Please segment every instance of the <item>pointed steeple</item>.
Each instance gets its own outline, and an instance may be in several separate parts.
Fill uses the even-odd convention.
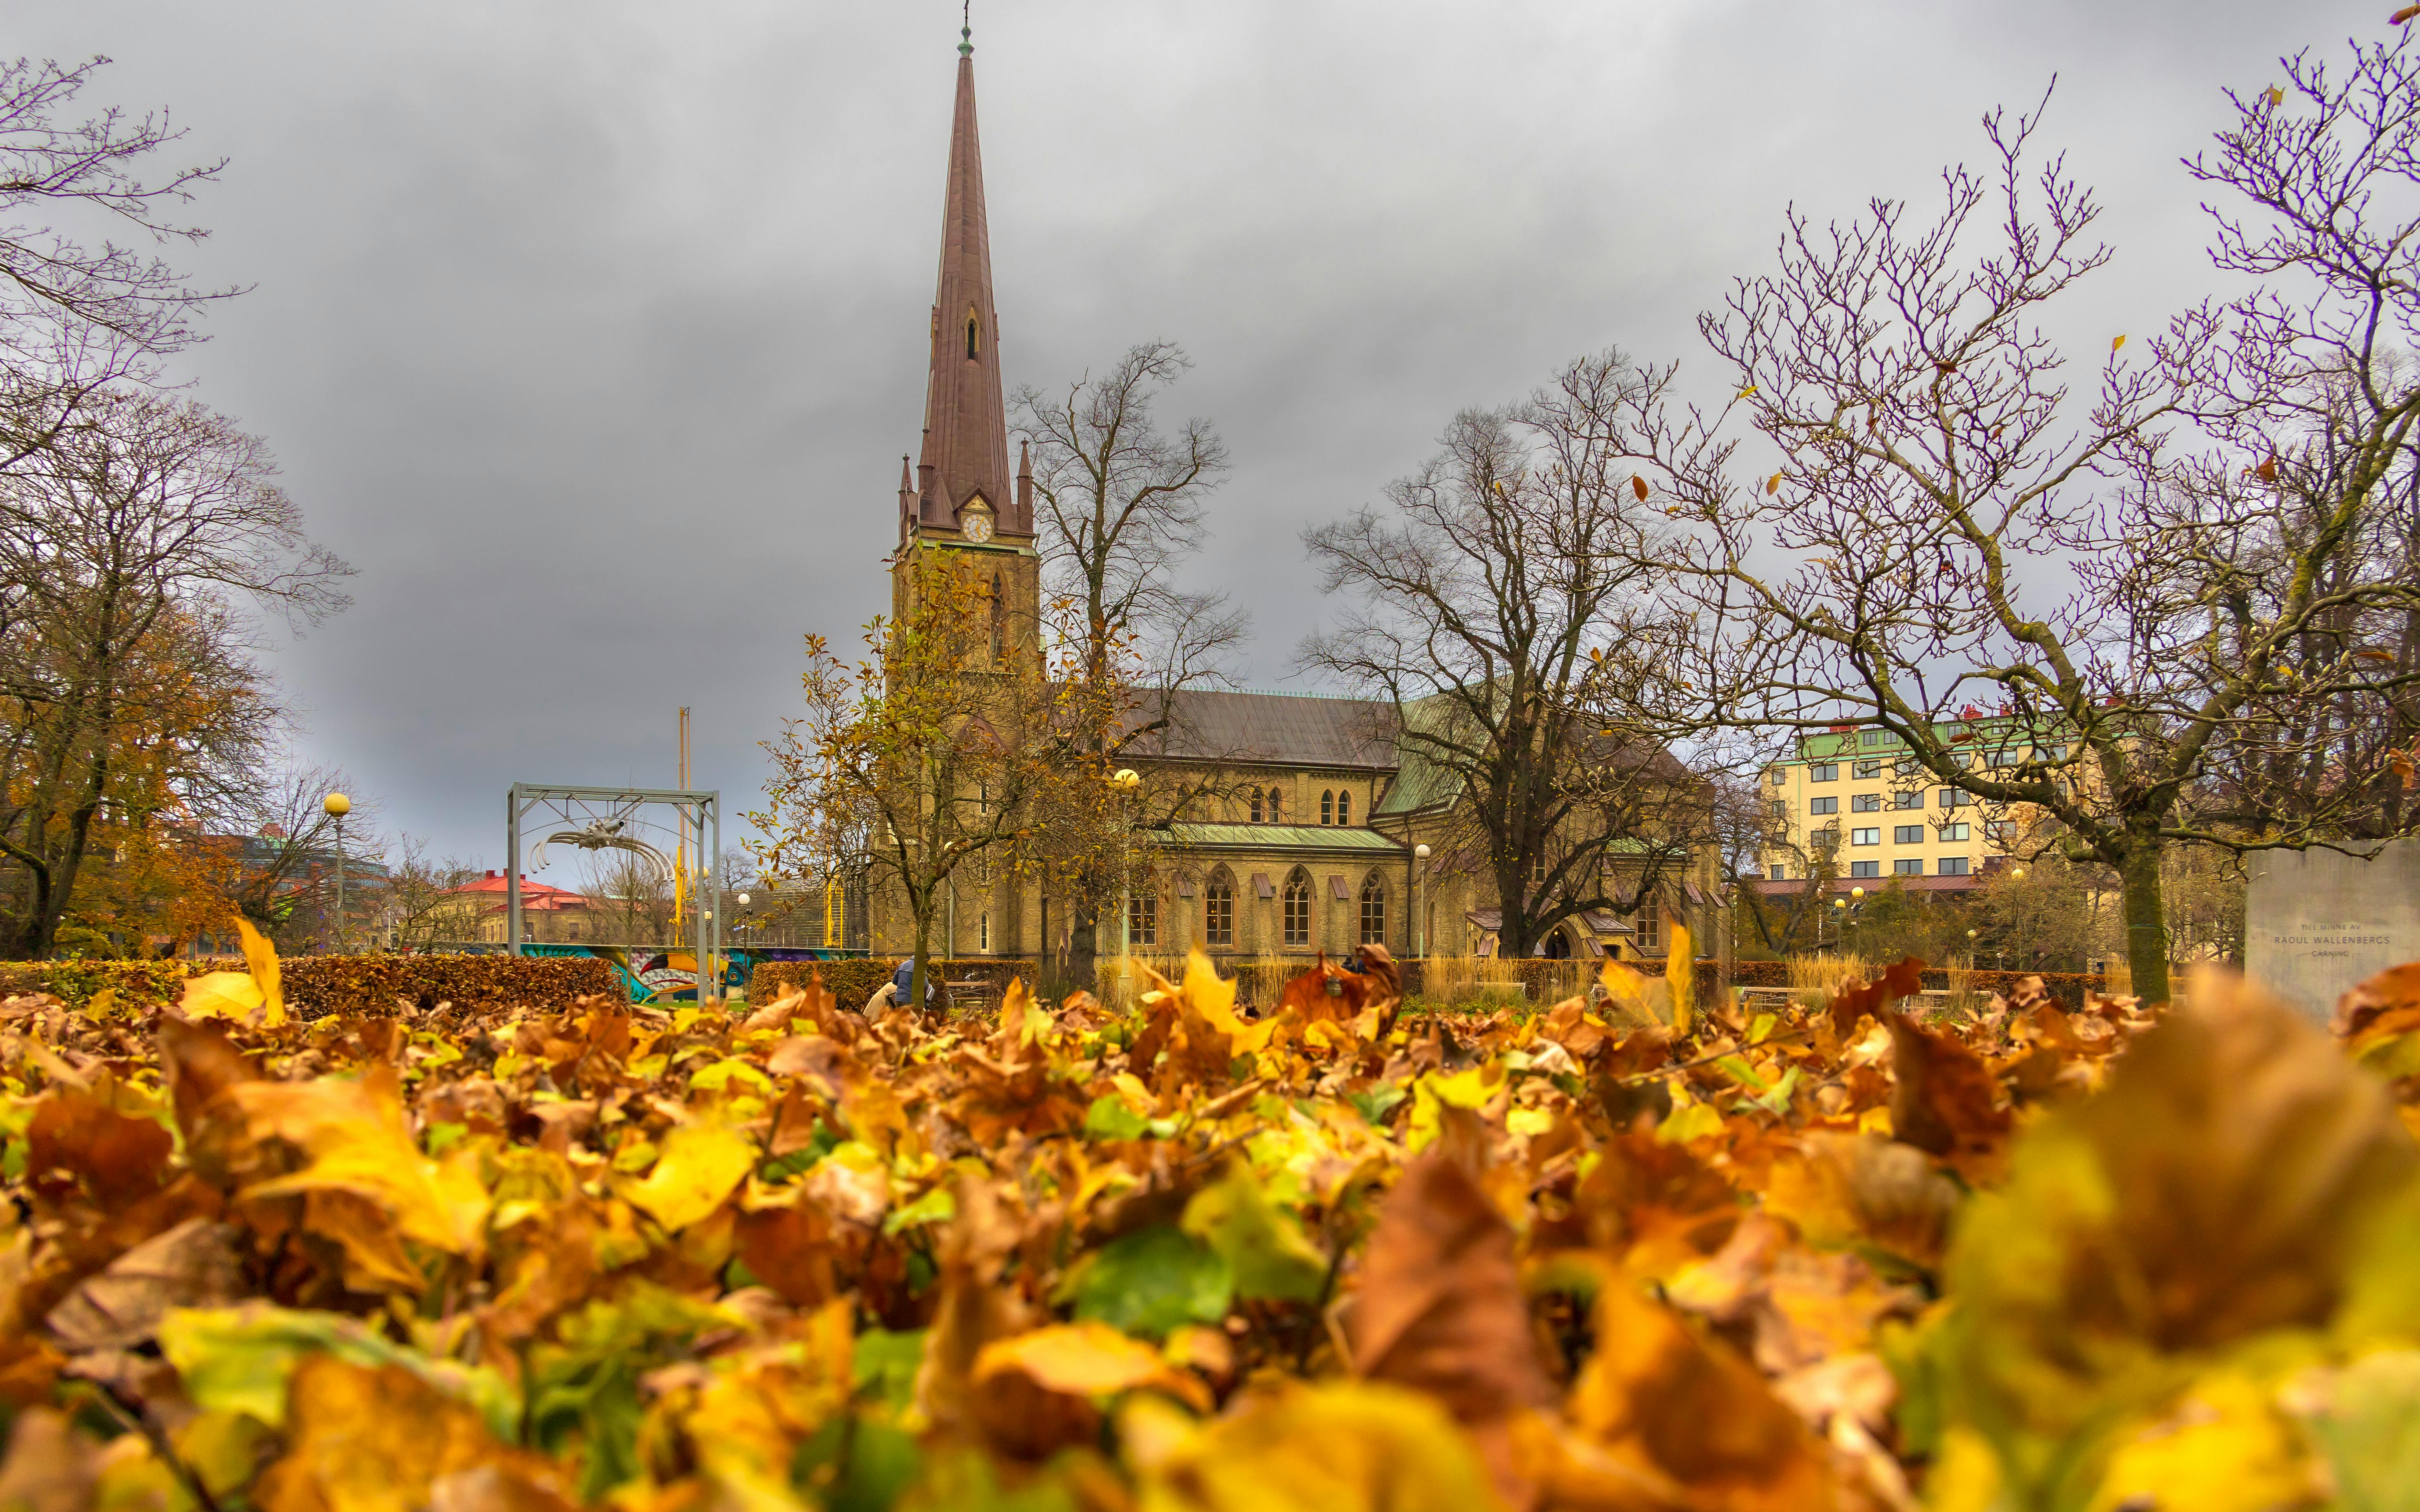
[[[1006,430],[972,72],[970,31],[962,31],[947,178],[937,293],[932,317],[928,396],[915,517],[925,528],[957,529],[963,508],[979,494],[987,502],[1001,535],[1031,536],[1030,512],[1012,492],[1006,453]]]

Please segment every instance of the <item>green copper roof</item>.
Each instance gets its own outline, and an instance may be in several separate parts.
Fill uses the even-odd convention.
[[[1220,846],[1265,850],[1305,850],[1399,852],[1402,848],[1394,840],[1376,831],[1357,827],[1242,824],[1175,824],[1166,830],[1170,844],[1184,847]]]

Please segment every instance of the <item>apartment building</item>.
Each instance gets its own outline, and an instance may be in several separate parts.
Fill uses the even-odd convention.
[[[1984,810],[1968,793],[1939,784],[1932,775],[1907,759],[1899,737],[1878,728],[1841,727],[1800,739],[1794,758],[1766,767],[1759,787],[1771,817],[1770,845],[1760,856],[1763,885],[1803,884],[1830,859],[1836,887],[1886,886],[1894,877],[1916,891],[1958,891],[1972,887],[1987,871],[2009,861],[2014,827],[2024,824],[2024,815]],[[2014,764],[2033,748],[2009,721],[1985,717],[1938,725],[1942,738],[1966,747],[1962,759],[1971,766]]]

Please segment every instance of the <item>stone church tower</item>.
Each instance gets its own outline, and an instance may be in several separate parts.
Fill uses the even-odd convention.
[[[904,609],[908,591],[904,565],[912,544],[976,554],[977,581],[988,579],[995,594],[1003,656],[1039,656],[1039,563],[1032,520],[1031,467],[1022,449],[1014,483],[1009,472],[1003,384],[977,126],[970,31],[962,34],[949,154],[937,292],[930,318],[930,363],[921,455],[911,472],[904,455],[899,498],[899,553],[893,558],[893,609]]]

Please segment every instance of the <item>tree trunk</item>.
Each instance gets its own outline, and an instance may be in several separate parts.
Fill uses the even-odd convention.
[[[1090,900],[1071,904],[1066,985],[1070,990],[1098,994],[1098,906]]]
[[[2137,838],[2119,870],[2127,939],[2127,954],[2132,973],[2133,993],[2147,1004],[2163,1005],[2170,1001],[2171,990],[2161,864],[2163,847],[2157,839]]]

